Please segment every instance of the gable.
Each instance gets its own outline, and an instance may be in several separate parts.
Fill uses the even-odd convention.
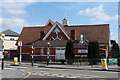
[[[19,36],[19,34],[15,32],[8,29],[8,30],[3,31],[2,33],[6,35],[7,36]]]
[[[46,40],[51,33],[56,33],[60,32],[64,34],[66,38],[67,36],[67,39],[70,39],[66,32],[63,30],[59,24],[55,23],[53,26],[46,35],[43,39],[44,40]]]
[[[52,25],[53,26],[54,25],[54,21],[53,21],[49,19],[45,25],[45,26]]]
[[[56,26],[53,30],[52,32],[62,32],[62,31],[58,26],[57,24]]]

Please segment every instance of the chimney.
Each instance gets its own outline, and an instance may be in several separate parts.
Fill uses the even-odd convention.
[[[84,41],[84,37],[81,33],[80,38],[80,43],[83,43]]]
[[[65,17],[62,21],[62,24],[65,26],[69,25],[68,24],[68,22],[66,18]]]

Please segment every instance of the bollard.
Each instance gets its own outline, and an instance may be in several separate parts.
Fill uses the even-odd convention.
[[[107,60],[105,59],[101,59],[102,68],[103,70],[107,70],[108,68],[107,64]]]
[[[18,57],[14,57],[14,65],[18,66]]]

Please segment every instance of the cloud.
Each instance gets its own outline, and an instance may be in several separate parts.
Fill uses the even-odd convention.
[[[0,0],[2,2],[36,2],[40,0],[38,0]]]
[[[1,11],[0,9],[0,14],[2,14],[0,17],[0,27],[1,25],[3,29],[5,26],[6,30],[8,28],[12,28],[13,29],[17,27],[22,28],[24,26],[28,26],[30,23],[29,22],[25,20],[25,15],[28,14],[28,13],[25,8],[35,3],[36,2],[33,2],[37,0],[24,0],[24,2],[17,2],[21,0],[3,0],[2,3],[1,5],[0,3]]]
[[[8,15],[17,15],[26,14],[27,13],[25,9],[26,7],[32,4],[34,4],[28,0],[25,1],[29,1],[29,2],[15,2],[17,1],[11,2],[5,2],[5,1],[1,3],[3,4],[0,4],[0,6],[2,10],[0,10],[1,12],[0,13]]]
[[[28,26],[29,24],[27,21],[22,18],[16,17],[12,17],[10,18],[0,18],[0,26],[1,24],[3,29],[5,27],[12,28],[19,27]]]
[[[88,8],[84,10],[80,10],[79,13],[79,14],[90,15],[98,15],[102,13],[103,13],[103,5],[99,5],[98,7],[94,8]]]
[[[118,20],[118,15],[113,16],[109,16],[104,9],[104,6],[102,5],[100,5],[94,8],[88,8],[84,10],[80,10],[78,13],[78,14],[90,16],[93,16],[95,18],[90,19],[90,22],[93,23],[105,23],[112,20]]]

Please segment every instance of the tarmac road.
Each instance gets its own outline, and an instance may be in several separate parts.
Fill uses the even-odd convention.
[[[108,71],[110,72],[106,71],[98,71],[84,70],[80,70],[66,69],[68,70],[64,69],[60,69],[46,68],[37,68],[33,69],[27,71],[31,74],[30,75],[28,78],[118,78],[118,72],[112,72]]]
[[[5,69],[3,71],[3,77],[6,78],[23,78],[21,79],[25,78],[23,79],[38,78],[67,78],[65,79],[69,78],[76,79],[80,78],[85,79],[89,79],[93,78],[91,79],[98,78],[106,78],[104,79],[106,80],[108,78],[114,80],[115,80],[114,78],[118,79],[118,76],[119,72],[109,71],[89,70],[82,69],[84,70],[80,69],[82,70],[72,69],[67,69],[51,68],[41,67],[28,65],[14,66],[6,65]],[[53,66],[55,66],[54,64]],[[103,79],[101,79],[103,80],[105,80]]]
[[[25,74],[23,71],[17,69],[11,68],[4,68],[6,69],[2,70],[2,78],[24,78]]]

